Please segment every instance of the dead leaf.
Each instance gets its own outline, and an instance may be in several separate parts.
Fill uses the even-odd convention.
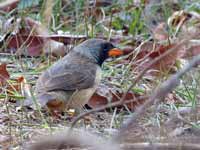
[[[8,49],[12,50],[14,53],[15,51],[17,55],[36,56],[40,56],[42,54],[50,54],[48,53],[58,56],[64,56],[66,53],[66,48],[64,44],[69,44],[78,40],[85,40],[86,36],[66,35],[49,35],[49,34],[46,28],[39,22],[29,18],[26,18],[22,20],[21,19],[14,23],[9,25],[11,27],[8,29],[12,30],[12,35],[10,36],[6,39],[4,39],[4,43],[6,43]],[[24,24],[23,28],[19,28],[22,23]],[[15,28],[11,28],[14,26],[15,26]]]
[[[155,50],[154,50],[149,54],[149,58],[150,57],[153,59],[161,55],[171,48],[174,47],[174,44],[166,45],[167,46],[162,45],[158,45],[157,43]]]
[[[194,56],[196,56],[200,54],[200,45],[193,45],[188,49],[187,50],[184,56],[182,57],[186,58],[190,58]]]
[[[136,56],[136,61],[140,62],[136,65],[135,63],[132,67],[137,71],[141,71],[142,70],[150,63],[156,58],[168,51],[170,49],[176,46],[176,44],[165,45],[161,45],[156,43],[151,42],[149,42],[144,45],[145,46],[141,46],[141,49],[137,57]],[[178,49],[173,52],[157,62],[157,63],[153,65],[148,73],[151,75],[155,76],[167,73],[169,73],[172,68],[173,68],[175,64],[177,59],[182,58],[185,53],[185,49],[184,46],[180,46]]]
[[[10,78],[10,76],[8,72],[6,66],[8,65],[6,64],[1,64],[0,67],[0,86],[5,85],[6,81]]]
[[[12,36],[8,39],[7,44],[8,45],[7,48],[8,48],[15,51],[17,55],[35,56],[39,56],[43,53],[48,54],[52,54],[55,56],[64,56],[67,52],[66,47],[63,43],[68,44],[72,43],[76,41],[82,41],[86,39],[85,35],[81,37],[72,35],[49,35],[45,36],[39,35],[32,35],[30,36],[26,35],[22,35],[18,34],[13,36]]]
[[[112,1],[102,0],[95,0],[97,1],[93,1],[91,4],[93,7],[95,4],[95,7],[104,7],[112,5]]]
[[[35,56],[38,56],[42,54],[42,50],[44,42],[44,40],[40,37],[34,36],[22,35],[18,34],[13,36],[12,36],[8,39],[7,44],[7,48],[13,50],[14,50],[14,53],[15,51],[17,55]]]
[[[103,96],[99,95],[96,93],[93,94],[93,95],[87,104],[88,104],[89,107],[93,108],[97,108],[101,106],[106,105],[108,102],[107,98]]]
[[[101,106],[106,105],[106,104],[118,101],[122,98],[125,93],[119,92],[111,88],[106,85],[102,85],[98,87],[97,90],[93,95],[90,100],[87,104],[92,108],[97,108]],[[144,100],[137,100],[137,96],[138,98],[140,95],[132,93],[133,92],[129,92],[126,94],[125,101],[135,100],[134,101],[126,104],[127,107],[131,110],[133,110],[140,105],[146,100],[142,99]],[[119,107],[121,107],[120,105]]]
[[[0,10],[2,10],[6,12],[9,12],[17,7],[17,3],[18,4],[20,0],[4,0],[4,2],[1,2],[0,5]]]

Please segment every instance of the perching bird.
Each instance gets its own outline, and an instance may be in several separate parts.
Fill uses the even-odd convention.
[[[123,53],[121,50],[113,46],[110,42],[100,39],[89,39],[79,45],[75,47],[64,57],[55,63],[49,68],[44,72],[42,74],[39,78],[36,84],[36,99],[41,106],[46,106],[52,111],[61,111],[71,108],[78,109],[85,105],[89,100],[95,91],[101,79],[101,67],[103,62],[109,57],[114,57],[122,55]]]

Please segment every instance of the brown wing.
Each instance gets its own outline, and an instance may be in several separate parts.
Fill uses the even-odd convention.
[[[39,93],[40,92],[43,92],[38,90],[42,90],[40,89],[47,91],[58,90],[69,91],[89,88],[93,86],[95,79],[96,75],[97,65],[92,63],[74,64],[66,63],[68,64],[63,64],[59,62],[51,67],[45,72],[42,75],[39,80],[40,83],[38,85],[42,87],[37,87],[37,84],[36,87]]]

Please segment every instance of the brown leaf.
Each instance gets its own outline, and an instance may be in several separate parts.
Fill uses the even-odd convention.
[[[95,7],[104,7],[112,5],[112,1],[102,0],[97,0],[95,1],[91,4],[93,7],[95,2]]]
[[[157,43],[156,48],[156,49],[149,54],[149,58],[150,57],[153,59],[161,55],[167,51],[169,49],[175,46],[171,44],[169,45],[163,46],[165,45],[158,45]]]
[[[88,107],[89,106],[92,108],[97,108],[101,106],[106,105],[106,104],[118,101],[122,98],[125,93],[122,93],[115,90],[111,90],[113,89],[105,85],[101,85],[93,95],[88,103]],[[137,100],[137,97],[140,96],[140,95],[132,93],[133,92],[129,92],[126,94],[125,101],[136,100],[132,102],[126,104],[129,109],[132,110],[133,110],[144,102],[144,100]],[[120,105],[119,107],[121,107]]]
[[[13,50],[14,48],[14,53],[15,51],[17,55],[36,56],[40,56],[42,53],[51,54],[58,56],[64,56],[66,53],[66,47],[63,43],[68,44],[75,41],[85,40],[87,38],[83,37],[79,37],[71,35],[70,36],[60,35],[49,35],[45,36],[41,35],[28,35],[16,34],[18,35],[11,36],[8,40],[7,42],[8,48]],[[57,42],[60,41],[62,42]]]
[[[96,93],[93,94],[93,95],[87,104],[89,105],[87,106],[90,106],[92,108],[97,108],[101,106],[106,105],[108,102],[107,98],[103,96],[99,95]]]
[[[6,47],[12,50],[14,50],[14,53],[15,51],[17,55],[22,55],[33,56],[37,56],[41,55],[44,42],[43,38],[35,36],[31,36],[18,34],[13,36],[12,36],[8,39],[7,43],[9,44],[7,44],[8,46]]]
[[[156,43],[151,42],[147,42],[143,47],[142,45],[141,50],[140,52],[136,58],[136,60],[138,60],[141,62],[137,65],[133,64],[133,69],[140,71],[142,70],[150,63],[156,58],[162,55],[170,49],[176,46],[176,44],[165,45],[161,45]],[[154,72],[147,72],[150,74],[154,76],[156,75],[160,75],[160,73],[167,73],[172,69],[175,64],[177,59],[182,57],[185,53],[185,50],[182,45],[179,48],[159,61],[151,67],[151,70]]]
[[[175,64],[177,59],[182,57],[185,52],[185,49],[183,47],[179,47],[178,50],[176,50],[170,54],[166,56],[155,64],[155,65],[152,66],[152,69],[157,70],[160,72],[168,72],[172,69]],[[165,46],[161,45],[153,52],[149,54],[150,58],[149,60],[151,61],[155,59],[157,57],[163,54],[170,49],[176,46],[176,44],[170,44],[172,45],[167,45]]]
[[[0,86],[4,85],[6,83],[7,79],[11,78],[10,77],[10,76],[6,68],[7,64],[1,64],[0,67]]]
[[[182,57],[187,58],[192,57],[200,54],[200,45],[195,45],[191,46],[188,50],[187,48],[186,54]]]
[[[86,36],[65,35],[49,35],[49,34],[46,28],[39,22],[29,18],[24,18],[26,19],[21,20],[9,25],[11,30],[16,34],[13,35],[8,37],[8,39],[5,39],[5,43],[7,44],[7,48],[13,51],[18,55],[36,56],[40,56],[43,53],[50,53],[57,56],[64,56],[66,53],[64,44],[68,44],[75,41],[80,40],[85,40]],[[19,28],[22,21],[24,25],[23,28]],[[15,29],[10,27],[15,26]]]
[[[17,3],[18,4],[20,0],[5,0],[7,1],[4,0],[4,2],[1,2],[0,5],[0,10],[2,10],[6,12],[9,12],[17,7]]]

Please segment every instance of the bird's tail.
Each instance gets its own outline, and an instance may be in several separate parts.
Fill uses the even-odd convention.
[[[30,108],[36,109],[37,107],[38,106],[43,107],[47,105],[45,104],[47,104],[49,100],[54,99],[56,98],[52,95],[47,93],[42,94],[44,93],[41,93],[36,96],[28,97],[23,101],[21,101],[17,102],[17,106],[32,107]]]

